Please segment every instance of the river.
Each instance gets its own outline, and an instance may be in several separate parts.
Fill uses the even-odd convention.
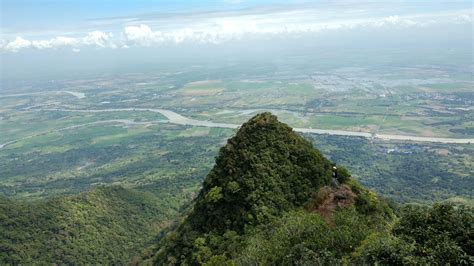
[[[428,137],[404,135],[382,134],[374,134],[363,132],[340,130],[314,129],[312,128],[294,128],[295,131],[304,133],[321,134],[358,137],[362,137],[370,139],[393,140],[397,140],[421,142],[430,142],[450,144],[474,144],[474,138],[452,138]],[[119,108],[111,109],[89,110],[67,109],[53,108],[55,109],[38,109],[36,110],[49,111],[83,112],[92,113],[106,112],[127,111],[138,111],[142,112],[145,111],[159,113],[166,117],[169,123],[185,125],[222,128],[226,128],[237,129],[240,125],[236,124],[212,122],[213,121],[200,120],[189,118],[170,110],[150,108]]]

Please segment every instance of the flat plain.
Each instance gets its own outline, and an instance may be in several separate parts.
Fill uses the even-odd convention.
[[[214,70],[195,68],[173,71],[119,75],[106,75],[81,79],[46,80],[39,82],[5,82],[0,97],[0,126],[2,130],[0,145],[0,193],[16,198],[33,199],[59,195],[75,194],[103,184],[121,185],[132,188],[150,186],[163,179],[175,180],[184,179],[190,181],[182,189],[196,189],[211,166],[219,148],[236,129],[213,126],[222,123],[239,125],[258,113],[266,111],[274,113],[284,122],[295,128],[349,131],[374,136],[378,134],[431,138],[474,139],[473,81],[463,70],[424,65],[410,68],[401,67],[381,69],[336,67],[336,68],[277,71],[268,66],[250,74],[234,66]],[[313,134],[306,134],[321,151],[337,162],[346,165],[361,183],[396,201],[427,201],[445,199],[473,201],[468,188],[473,188],[474,150],[473,144],[452,144]],[[181,116],[174,120],[152,109],[166,110]],[[183,118],[201,122],[197,124],[175,123]],[[208,78],[209,71],[213,71],[212,78]]]

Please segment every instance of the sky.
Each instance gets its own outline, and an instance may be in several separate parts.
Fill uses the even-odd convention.
[[[9,69],[21,68],[26,63],[42,61],[38,67],[44,68],[44,61],[56,62],[60,58],[89,57],[102,62],[114,57],[135,58],[146,57],[151,52],[167,56],[171,54],[181,55],[198,51],[217,52],[224,49],[231,50],[240,47],[241,51],[250,51],[254,48],[270,43],[280,44],[294,50],[301,44],[324,42],[326,36],[340,35],[340,42],[356,37],[381,41],[387,37],[406,38],[405,33],[421,42],[441,41],[440,31],[466,45],[472,45],[473,11],[472,1],[442,1],[434,0],[418,1],[388,0],[384,1],[340,0],[310,1],[298,0],[280,1],[261,0],[257,1],[239,0],[193,1],[173,0],[159,1],[137,0],[133,1],[111,0],[1,0],[1,17],[0,54],[2,58],[2,71],[4,75]],[[76,61],[81,64],[90,63],[94,61]],[[294,40],[293,44],[287,44],[288,40]],[[332,38],[333,42],[338,43],[337,38]]]

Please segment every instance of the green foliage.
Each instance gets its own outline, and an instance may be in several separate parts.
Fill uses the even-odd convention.
[[[317,254],[311,250],[324,250],[327,234],[329,227],[319,215],[315,214],[309,214],[302,211],[297,212],[292,212],[287,214],[270,224],[262,227],[256,232],[249,234],[254,236],[248,239],[246,247],[241,254],[236,260],[239,264],[253,264],[257,262],[264,264],[281,264],[285,261],[299,259],[303,257],[312,257]],[[319,241],[311,241],[317,239]]]
[[[229,139],[227,145],[221,149],[215,165],[206,178],[202,188],[195,202],[193,210],[171,239],[164,240],[164,246],[157,256],[156,261],[159,264],[176,260],[175,262],[200,263],[211,261],[211,257],[225,255],[229,256],[234,252],[233,247],[241,244],[240,237],[230,238],[225,234],[230,231],[242,235],[246,229],[265,223],[285,212],[301,206],[310,199],[313,192],[318,190],[321,186],[329,184],[331,179],[331,163],[312,147],[312,144],[293,132],[287,125],[279,122],[276,117],[268,113],[263,113],[254,117],[242,126],[233,138]]]
[[[307,138],[312,140],[315,146],[326,156],[337,163],[338,170],[342,164],[347,167],[352,175],[365,187],[374,191],[383,197],[392,199],[400,203],[416,202],[422,204],[432,203],[446,200],[453,197],[457,197],[469,201],[472,207],[474,179],[472,175],[474,152],[474,145],[455,145],[431,143],[383,142],[360,138],[310,134],[306,134]]]
[[[47,200],[28,202],[17,201],[0,198],[0,264],[92,264],[121,264],[130,260],[132,256],[140,252],[146,244],[153,240],[153,236],[157,234],[165,223],[177,212],[177,208],[182,204],[179,200],[173,201],[173,196],[169,195],[163,200],[152,194],[116,187],[100,187],[79,195],[68,197],[60,197]]]
[[[157,247],[148,248],[145,257],[156,264],[249,265],[294,265],[381,264],[399,265],[414,264],[433,264],[474,265],[473,252],[474,248],[473,209],[438,203],[432,207],[408,206],[399,211],[401,218],[393,224],[394,213],[387,203],[355,181],[344,167],[338,166],[338,181],[347,185],[356,196],[354,206],[338,207],[330,212],[328,217],[302,210],[313,197],[312,203],[316,206],[332,192],[331,188],[320,190],[322,186],[329,184],[331,179],[331,163],[306,141],[267,112],[251,118],[220,151],[216,164],[208,175],[189,215],[163,238]],[[0,196],[0,264],[122,264],[128,261],[153,239],[167,224],[187,199],[183,195],[192,191],[198,179],[198,173],[188,174],[181,179],[161,178],[141,188],[154,193],[136,191],[117,187],[98,187],[79,195],[32,202],[13,201]],[[151,162],[138,162],[127,171],[138,172]],[[184,152],[179,155],[167,155],[167,162],[177,161],[171,156],[185,156]],[[138,258],[133,258],[134,263],[144,262]],[[119,169],[110,173],[124,174]]]
[[[78,129],[63,135],[47,143],[53,147],[69,147],[63,151],[48,151],[41,145],[27,147],[20,149],[0,149],[0,194],[13,198],[33,200],[61,195],[74,195],[88,190],[98,184],[108,184],[121,185],[125,187],[148,186],[154,186],[156,181],[163,179],[179,182],[183,179],[187,179],[188,187],[195,187],[200,185],[204,176],[209,172],[213,162],[213,158],[218,151],[217,143],[221,143],[226,136],[203,136],[183,137],[179,134],[193,127],[178,126],[169,124],[161,124],[148,128],[135,127],[127,129],[131,135],[113,141],[101,142],[95,138],[111,138],[115,135],[110,130],[128,131],[116,126],[100,126]],[[232,130],[224,130],[224,134],[230,134]],[[132,135],[138,131],[139,135]]]
[[[449,204],[436,204],[432,207],[418,206],[407,206],[402,211],[402,216],[398,222],[394,226],[392,234],[378,237],[372,237],[361,247],[359,261],[366,263],[376,263],[401,265],[408,264],[431,264],[472,265],[474,262],[473,250],[474,228],[474,217],[472,208],[460,207],[455,207]]]
[[[223,232],[228,229],[243,230],[245,224],[256,224],[268,217],[301,205],[310,198],[311,192],[323,185],[329,183],[330,177],[330,164],[310,143],[294,133],[290,127],[277,121],[276,117],[267,112],[256,116],[242,126],[235,136],[221,150],[214,167],[204,181],[203,188],[198,197],[194,208],[197,215],[191,214],[189,219],[191,224],[203,232],[214,230]],[[209,205],[207,199],[211,192],[217,201]]]
[[[458,264],[463,256],[467,254],[472,257],[474,254],[474,209],[461,206],[455,207],[449,204],[436,204],[432,207],[407,206],[399,223],[395,226],[393,231],[395,235],[408,242],[416,242],[417,254],[421,256],[431,256],[441,262]]]
[[[206,194],[205,199],[208,204],[211,204],[216,203],[223,198],[222,189],[221,187],[215,186]]]
[[[340,184],[344,184],[344,183],[348,182],[351,176],[349,172],[345,167],[341,166],[337,166],[337,172],[338,174],[337,179]]]
[[[374,264],[379,263],[383,265],[401,265],[414,264],[418,262],[413,255],[415,248],[413,244],[401,240],[389,234],[381,235],[374,234],[366,239],[360,249],[364,249],[357,252],[357,262],[363,264]]]
[[[375,214],[375,213],[383,215],[389,218],[393,218],[394,216],[392,208],[389,207],[388,203],[378,197],[377,194],[363,187],[356,181],[352,179],[348,179],[346,182],[352,190],[357,196],[355,200],[355,205],[357,209],[360,213],[368,215],[369,214]]]
[[[345,184],[355,195],[355,203],[344,208],[338,207],[323,219],[319,214],[302,211],[301,205],[311,210],[327,198],[334,191],[329,187],[318,189],[330,182],[331,164],[301,138],[291,133],[291,129],[269,114],[260,114],[246,123],[221,151],[215,166],[207,177],[193,209],[177,230],[171,233],[161,242],[162,246],[153,261],[158,264],[249,265],[283,265],[346,264],[350,263],[371,264],[473,264],[473,214],[471,209],[443,204],[437,204],[430,208],[409,206],[400,211],[401,217],[394,225],[394,213],[388,203],[381,199],[373,192],[364,188],[352,178],[345,168],[339,167],[339,182]]]
[[[352,208],[335,211],[333,219],[333,224],[329,225],[318,214],[301,211],[293,211],[286,214],[281,218],[267,225],[259,227],[255,232],[248,234],[248,238],[245,249],[242,252],[235,260],[239,265],[253,265],[257,264],[270,265],[326,265],[341,264],[344,259],[352,253],[355,249],[368,235],[377,229],[372,222],[370,222],[368,217],[359,213]]]
[[[339,210],[334,213],[331,224],[327,224],[319,215],[300,211],[293,211],[274,221],[269,224],[260,226],[255,230],[246,234],[245,248],[239,255],[230,260],[239,265],[330,265],[349,263],[353,264],[410,265],[443,265],[447,264],[456,265],[470,265],[474,262],[472,252],[473,210],[462,207],[456,208],[447,204],[437,204],[432,207],[418,207],[410,206],[405,208],[400,219],[395,225],[392,230],[388,230],[387,220],[379,215],[367,215],[359,212],[352,208]]]

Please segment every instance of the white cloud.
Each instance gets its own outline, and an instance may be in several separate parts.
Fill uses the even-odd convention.
[[[473,21],[473,13],[469,14],[461,14],[456,18],[456,22],[461,23],[472,23]]]
[[[82,38],[82,44],[92,46],[102,47],[101,48],[107,47],[116,48],[115,44],[114,44],[110,42],[113,35],[112,33],[107,33],[109,34],[99,31],[93,31],[88,33],[86,37]]]
[[[16,52],[22,49],[31,47],[31,41],[23,39],[22,37],[16,37],[15,40],[9,42],[2,48],[6,51],[12,52]]]
[[[344,29],[371,28],[391,27],[392,28],[423,27],[439,23],[455,23],[461,21],[469,21],[471,17],[461,10],[462,17],[458,12],[436,13],[420,15],[410,15],[368,16],[363,12],[354,17],[345,17],[345,15],[321,13],[317,10],[292,10],[276,12],[239,14],[235,13],[226,13],[207,16],[201,16],[173,24],[169,20],[147,21],[151,24],[143,24],[126,26],[123,30],[127,47],[134,46],[149,46],[165,42],[178,44],[184,42],[207,43],[219,43],[231,40],[236,40],[251,36],[298,35],[312,33],[316,34],[323,31],[332,31]]]
[[[153,43],[162,42],[164,39],[161,32],[153,32],[149,26],[144,24],[141,24],[137,26],[126,26],[123,31],[126,39],[127,43],[132,45],[137,44],[144,46],[149,46],[153,44]]]
[[[106,33],[99,31],[93,31],[88,33],[85,37],[81,38],[58,36],[50,39],[44,40],[27,40],[22,37],[18,36],[14,40],[9,42],[5,40],[1,40],[6,44],[0,46],[1,51],[10,52],[17,52],[22,49],[30,48],[39,49],[54,49],[64,47],[72,47],[74,52],[79,49],[76,47],[85,46],[90,46],[102,48],[116,48],[116,44],[112,41],[113,33]]]
[[[470,10],[463,10],[405,15],[399,15],[389,14],[382,16],[373,11],[357,10],[357,12],[339,12],[337,10],[301,9],[285,10],[281,9],[267,10],[262,9],[243,12],[216,12],[212,13],[169,16],[153,19],[135,21],[133,25],[123,25],[121,30],[115,30],[116,34],[97,30],[89,32],[84,36],[69,37],[59,36],[50,39],[30,40],[19,36],[10,41],[4,40],[0,42],[0,51],[7,52],[17,52],[23,49],[33,48],[38,49],[53,49],[63,47],[70,47],[75,50],[85,46],[100,48],[129,48],[135,46],[153,46],[165,43],[173,43],[177,44],[186,42],[197,43],[213,44],[242,39],[250,36],[271,37],[278,35],[286,36],[306,34],[315,34],[325,31],[335,31],[343,29],[355,29],[362,28],[375,29],[384,27],[391,28],[424,27],[436,24],[447,23],[453,24],[472,23],[472,15]]]
[[[67,46],[74,46],[79,44],[79,42],[76,38],[59,36],[48,40],[35,40],[31,42],[31,47],[33,48],[40,49],[57,48]]]

